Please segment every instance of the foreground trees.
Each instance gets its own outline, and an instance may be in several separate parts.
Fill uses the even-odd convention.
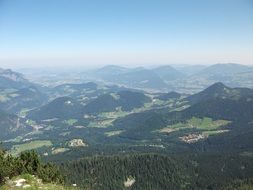
[[[63,181],[63,177],[56,166],[50,163],[44,164],[41,161],[38,154],[34,151],[30,151],[21,153],[19,157],[14,157],[9,154],[7,154],[4,150],[0,149],[0,185],[4,183],[5,178],[11,178],[18,175],[24,174],[28,174],[35,175],[39,178],[43,180],[45,182],[51,182],[62,183]]]

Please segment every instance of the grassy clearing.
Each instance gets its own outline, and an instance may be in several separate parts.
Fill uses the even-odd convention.
[[[182,106],[181,106],[171,110],[171,112],[174,111],[181,111],[191,106],[189,105],[184,105]]]
[[[29,119],[25,121],[27,122],[26,123],[31,126],[34,125],[36,125],[36,121],[34,121]]]
[[[0,95],[0,102],[6,102],[11,100],[11,99],[16,97],[20,95],[17,93],[16,94],[17,90],[13,89],[3,89],[5,90],[1,90]]]
[[[71,150],[68,148],[57,148],[53,150],[52,149],[52,154],[55,154],[53,155],[65,152]]]
[[[115,136],[120,134],[125,131],[123,130],[116,130],[118,131],[113,131],[105,132],[104,134],[108,137]]]
[[[89,123],[88,127],[97,128],[105,128],[109,127],[113,125],[113,121],[116,119],[102,119],[104,120],[99,120],[92,122]]]
[[[49,125],[45,128],[43,129],[49,131],[47,130],[52,130],[56,127],[52,125]]]
[[[214,135],[222,133],[229,132],[229,130],[215,130],[211,131],[205,131],[201,134],[209,136],[211,135]]]
[[[168,128],[177,129],[181,129],[194,128],[204,130],[213,130],[217,129],[222,126],[226,125],[230,123],[230,121],[224,120],[218,120],[214,121],[210,118],[204,117],[206,118],[202,118],[204,119],[194,117],[189,120],[188,119],[185,123],[181,123],[181,122],[176,124],[167,126]]]
[[[10,154],[14,155],[18,155],[20,153],[24,151],[35,149],[37,149],[43,147],[48,147],[52,146],[52,142],[47,140],[35,140],[37,141],[33,141],[26,143],[17,145],[13,145],[10,151]]]
[[[208,130],[213,130],[217,129],[222,126],[226,125],[230,123],[230,121],[224,120],[218,120],[214,121],[210,118],[205,117],[205,118],[202,119],[194,117],[188,122],[189,124],[189,125],[199,129]]]
[[[71,126],[75,124],[78,120],[76,119],[67,119],[69,120],[64,120],[63,123]]]
[[[111,96],[116,100],[120,99],[120,96],[118,94],[114,93],[110,93]]]
[[[166,127],[160,130],[159,131],[159,132],[164,133],[170,133],[175,131],[175,129],[168,127]]]
[[[24,138],[21,136],[17,136],[16,138],[10,139],[3,142],[11,142],[15,143],[22,142],[20,141]]]
[[[24,108],[22,109],[21,110],[18,115],[20,116],[18,117],[26,117],[26,115],[27,115],[29,111],[33,110],[32,109]]]
[[[144,104],[144,106],[139,108],[134,108],[133,110],[126,112],[128,111],[122,111],[120,107],[115,111],[111,112],[103,112],[98,115],[100,119],[116,119],[122,117],[124,117],[130,114],[134,113],[138,113],[146,111],[152,109],[154,107],[160,106],[164,106],[173,107],[173,100],[165,101],[160,100],[156,99],[155,99],[152,101]]]
[[[252,157],[253,159],[253,151],[244,151],[246,152],[242,152],[240,155],[248,157]]]
[[[21,95],[17,94],[13,93],[15,94],[10,94],[10,97],[13,98],[20,96]]]
[[[100,118],[107,119],[105,118],[115,119],[121,117],[123,117],[129,114],[131,112],[127,112],[119,110],[118,111],[112,112],[103,112],[99,114],[99,118]]]
[[[70,135],[72,133],[68,131],[67,132],[63,132],[58,135],[63,136],[65,136],[63,137]]]
[[[220,130],[218,129],[222,126],[224,126],[230,123],[230,121],[224,120],[218,120],[214,121],[210,118],[204,117],[206,118],[198,118],[194,117],[189,120],[188,120],[184,123],[180,122],[176,124],[172,125],[168,125],[168,126],[159,130],[158,131],[158,132],[165,133],[169,133],[180,130],[193,128],[201,130],[203,135],[207,135],[207,136],[221,133],[228,132],[228,130]]]

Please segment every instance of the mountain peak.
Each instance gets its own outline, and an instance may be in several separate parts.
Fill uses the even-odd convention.
[[[222,83],[221,82],[217,82],[200,92],[191,96],[187,97],[187,100],[194,104],[195,103],[206,100],[216,98],[220,98],[225,99],[223,98],[230,99],[239,99],[243,97],[253,96],[253,91],[252,89],[244,88],[232,88],[228,87]]]
[[[244,72],[252,71],[252,68],[248,66],[239,64],[231,63],[217,63],[219,64],[212,65],[206,68],[199,73],[199,74],[210,75],[221,75],[232,74]]]
[[[221,82],[217,82],[200,92],[196,94],[192,95],[187,98],[190,102],[194,103],[205,100],[220,96],[226,94],[227,94],[227,90],[231,89],[230,88],[226,86],[222,83]]]
[[[208,96],[212,97],[215,97],[220,96],[226,94],[230,93],[229,92],[229,90],[230,88],[226,86],[221,82],[217,82],[207,88],[201,92],[203,96],[204,94],[207,98]]]
[[[206,90],[210,89],[215,90],[215,89],[218,90],[216,89],[224,90],[224,89],[229,87],[225,86],[222,82],[217,82],[207,88]]]
[[[169,81],[177,79],[184,77],[184,74],[179,71],[171,66],[169,65],[164,65],[159,67],[158,67],[154,69],[154,72],[160,77],[165,80]]]

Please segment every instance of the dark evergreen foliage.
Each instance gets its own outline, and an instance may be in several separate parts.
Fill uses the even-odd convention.
[[[151,154],[131,154],[133,155],[102,156],[85,158],[78,161],[70,162],[66,163],[61,166],[62,171],[67,175],[67,183],[76,183],[82,189],[109,189],[129,189],[124,186],[124,182],[127,178],[134,179],[135,182],[130,189],[160,190],[171,189],[194,189],[198,190],[209,189],[228,189],[232,187],[231,182],[239,181],[239,182],[234,185],[238,186],[244,183],[250,184],[252,180],[246,180],[251,178],[253,174],[253,160],[249,157],[227,154],[181,154],[173,155]],[[246,181],[240,181],[242,178]]]
[[[14,157],[8,154],[4,151],[0,149],[0,185],[4,183],[5,178],[11,178],[15,176],[17,176],[21,174],[29,174],[38,176],[41,179],[45,182],[53,182],[62,183],[63,181],[63,176],[55,165],[49,163],[45,164],[42,163],[38,155],[35,151],[30,151],[21,153],[19,157]]]

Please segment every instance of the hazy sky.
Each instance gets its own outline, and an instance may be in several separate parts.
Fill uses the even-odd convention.
[[[155,64],[209,64],[223,62],[232,62],[246,64],[253,64],[253,0],[132,0],[0,0],[0,67],[27,67],[61,65],[71,65],[126,64],[134,65]]]

